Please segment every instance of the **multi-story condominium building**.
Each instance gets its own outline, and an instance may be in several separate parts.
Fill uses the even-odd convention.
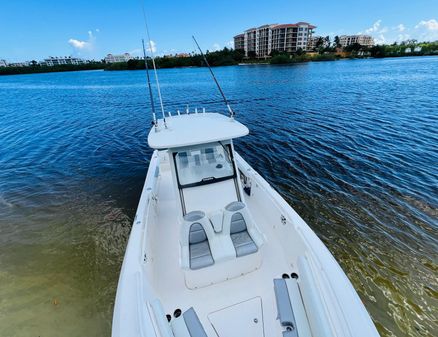
[[[299,22],[295,24],[268,24],[255,28],[251,28],[245,31],[245,32],[234,37],[234,46],[236,50],[242,50],[245,52],[245,56],[255,56],[260,58],[270,56],[271,52],[275,51],[293,53],[301,49],[302,51],[310,50],[309,46],[309,42],[316,27],[305,22]]]
[[[374,46],[374,38],[368,35],[343,35],[339,37],[341,46],[344,48],[347,46],[357,43],[363,46],[371,47]]]
[[[128,53],[123,53],[125,54],[118,55],[108,54],[105,58],[105,62],[107,63],[126,62],[134,58]]]
[[[69,56],[67,57],[68,56],[64,57],[50,57],[41,62],[40,61],[40,65],[50,66],[54,66],[72,64],[76,65],[83,64],[86,62],[82,59]]]
[[[2,59],[0,59],[0,67],[7,67],[8,66],[8,62],[7,64],[6,60]]]
[[[244,50],[245,40],[245,35],[243,34],[239,34],[234,37],[234,49],[237,50]]]

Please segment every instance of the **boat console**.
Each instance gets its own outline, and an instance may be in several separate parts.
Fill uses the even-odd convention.
[[[163,126],[159,131],[152,130],[149,136],[149,142],[159,148],[167,147],[174,188],[180,214],[180,266],[184,270],[186,285],[191,289],[207,286],[248,273],[259,268],[261,261],[260,249],[263,243],[263,237],[244,202],[241,183],[237,173],[232,139],[247,134],[249,130],[237,121],[221,115],[205,113],[200,114],[177,116],[168,119],[167,128]],[[191,133],[188,140],[185,128],[190,121],[192,129],[196,125],[197,134],[195,142]]]

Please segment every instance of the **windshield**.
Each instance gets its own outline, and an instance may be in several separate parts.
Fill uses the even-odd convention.
[[[234,176],[234,167],[231,160],[230,153],[230,145],[223,145],[219,143],[215,143],[196,147],[175,153],[175,161],[179,183],[183,187],[189,187],[186,185],[198,185],[220,181]]]

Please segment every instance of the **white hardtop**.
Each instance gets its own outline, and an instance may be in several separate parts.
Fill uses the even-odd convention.
[[[218,113],[196,113],[192,114],[184,114],[173,116],[166,118],[167,128],[166,128],[162,119],[158,120],[158,128],[153,127],[148,136],[148,142],[150,147],[156,149],[164,149],[181,147],[207,143],[227,140],[240,137],[247,135],[249,131],[247,127],[234,119]]]

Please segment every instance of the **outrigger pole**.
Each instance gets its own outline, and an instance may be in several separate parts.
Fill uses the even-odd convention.
[[[167,128],[167,126],[164,108],[161,93],[159,82],[156,68],[154,55],[152,43],[148,27],[145,11],[143,1],[142,3],[142,9],[144,20],[147,35],[148,39],[149,49],[151,56],[156,82],[158,94],[159,99],[162,113],[163,120],[165,128]]]
[[[156,132],[158,127],[156,116],[155,107],[151,85],[149,73],[149,68],[148,68],[146,52],[145,48],[144,39],[142,39],[143,52],[144,56],[144,61],[146,70],[148,86],[151,104],[152,110],[153,122]]]
[[[230,118],[232,118],[235,116],[235,112],[232,109],[225,95],[216,78],[208,62],[206,57],[203,52],[194,36],[192,36],[192,37],[198,48],[212,76],[220,92],[227,107],[230,114]]]

